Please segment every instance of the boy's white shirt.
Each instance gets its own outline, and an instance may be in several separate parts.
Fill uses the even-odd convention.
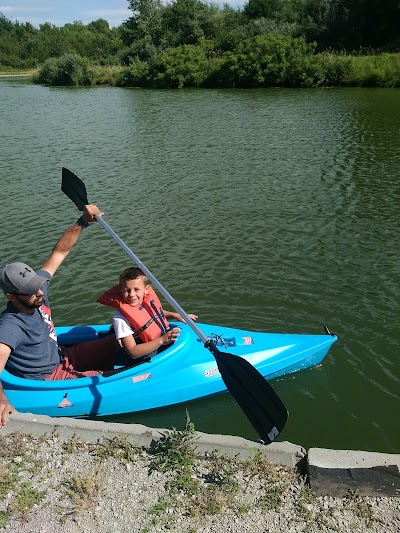
[[[122,313],[118,310],[116,310],[113,316],[113,325],[115,333],[116,339],[119,340],[128,336],[133,335],[134,331],[128,321]]]

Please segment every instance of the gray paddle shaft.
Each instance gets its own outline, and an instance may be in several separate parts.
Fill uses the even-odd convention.
[[[149,270],[123,241],[105,221],[102,217],[96,216],[97,220],[103,227],[123,249],[127,254],[147,276],[150,280],[157,288],[175,310],[175,311],[179,313],[185,321],[202,341],[205,343],[210,339],[202,332],[175,299],[174,299]]]

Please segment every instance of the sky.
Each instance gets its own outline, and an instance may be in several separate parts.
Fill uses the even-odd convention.
[[[7,18],[12,21],[29,22],[36,27],[45,22],[48,22],[58,27],[62,26],[67,23],[71,23],[75,21],[80,21],[86,24],[94,20],[102,18],[108,21],[111,26],[118,26],[125,20],[132,16],[132,12],[128,7],[129,5],[127,0],[0,0],[0,12]]]
[[[127,0],[0,0],[0,11],[5,17],[13,22],[18,21],[22,23],[29,22],[34,26],[38,28],[41,23],[48,22],[58,27],[62,26],[67,23],[71,23],[75,21],[80,21],[86,24],[94,20],[102,18],[108,21],[111,26],[119,26],[125,20],[132,16],[132,12],[128,7],[129,5]],[[224,0],[224,2],[236,7],[241,4],[240,0]]]

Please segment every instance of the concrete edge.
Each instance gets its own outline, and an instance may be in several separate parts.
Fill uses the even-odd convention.
[[[118,435],[125,435],[129,441],[140,446],[150,447],[152,443],[157,441],[169,430],[151,428],[138,424],[108,423],[100,421],[68,418],[55,418],[47,416],[19,412],[11,415],[7,424],[1,431],[0,435],[12,434],[17,432],[39,436],[56,432],[62,440],[66,441],[74,435],[78,436],[85,442],[93,443],[104,438],[113,438]],[[281,464],[295,468],[305,457],[305,450],[300,446],[288,442],[272,443],[266,446],[258,442],[235,436],[216,435],[197,432],[194,443],[194,447],[200,454],[216,450],[229,456],[237,456],[243,459],[251,457],[259,453],[273,464]]]
[[[329,495],[339,497],[348,496],[352,494],[359,496],[377,496],[400,497],[400,454],[392,454],[373,452],[346,450],[337,450],[317,448],[310,448],[307,455],[307,464],[309,483],[312,490],[319,495]]]
[[[272,463],[288,466],[302,471],[306,469],[310,487],[317,495],[343,497],[353,494],[361,496],[400,496],[400,454],[389,454],[374,452],[347,450],[337,450],[318,448],[311,448],[307,451],[301,446],[287,442],[274,442],[266,446],[258,442],[235,436],[206,434],[201,432],[196,432],[194,447],[200,454],[217,450],[225,455],[238,457],[242,459],[254,457],[258,453]],[[113,438],[119,435],[125,435],[130,442],[140,446],[149,447],[160,439],[169,430],[151,428],[138,424],[111,423],[71,418],[55,418],[27,413],[16,413],[10,416],[8,424],[1,430],[0,436],[18,432],[38,436],[55,433],[64,441],[76,435],[85,442],[95,443],[104,438]]]

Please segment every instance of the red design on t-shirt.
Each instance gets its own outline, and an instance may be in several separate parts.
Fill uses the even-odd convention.
[[[49,335],[50,339],[56,342],[57,342],[57,336],[55,330],[54,324],[52,320],[50,307],[48,307],[44,304],[43,303],[39,309],[39,310],[46,324],[48,324],[49,330]]]

